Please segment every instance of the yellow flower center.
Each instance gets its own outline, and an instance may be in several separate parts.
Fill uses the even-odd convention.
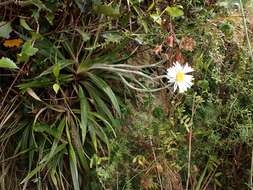
[[[185,76],[184,72],[180,71],[178,72],[177,72],[176,76],[176,80],[177,82],[181,82],[184,81]]]

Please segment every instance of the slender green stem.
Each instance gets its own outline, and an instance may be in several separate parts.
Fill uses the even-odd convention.
[[[188,153],[188,164],[187,175],[186,190],[190,189],[189,188],[189,184],[191,173],[191,160],[192,144],[192,126],[189,131],[189,141],[188,150],[189,148]]]
[[[251,155],[252,153],[251,158],[251,163],[250,176],[250,189],[253,190],[253,181],[252,176],[253,178],[252,174],[253,176],[253,149],[252,147],[252,151]]]
[[[243,5],[242,0],[240,0],[240,7],[241,13],[243,20],[243,24],[245,33],[248,46],[249,52],[251,59],[253,65],[253,54],[250,40],[248,31],[247,22],[245,14]]]
[[[247,24],[246,18],[243,5],[242,0],[238,0],[240,1],[240,8],[243,20],[243,24],[245,33],[248,46],[249,52],[251,59],[253,65],[253,54],[251,44],[249,37],[248,29]],[[250,189],[253,190],[253,147],[252,149],[251,163],[250,176]]]
[[[160,91],[164,89],[168,89],[171,85],[170,84],[160,88],[151,89],[145,88],[139,88],[135,87],[128,82],[127,81],[123,76],[119,74],[120,77],[123,83],[127,85],[125,86],[127,86],[132,89],[140,92],[156,92]]]

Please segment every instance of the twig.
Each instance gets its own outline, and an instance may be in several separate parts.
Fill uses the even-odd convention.
[[[12,83],[8,89],[5,96],[0,104],[0,109],[1,109],[5,102],[5,101],[9,94],[12,88],[19,77],[21,73],[22,73],[25,66],[25,65],[24,63],[22,67],[16,76]]]
[[[210,182],[215,174],[215,173],[217,169],[217,166],[214,171],[210,172],[207,177],[207,179],[204,183],[203,185],[206,185],[202,188],[200,189],[202,190],[206,190]]]
[[[196,109],[195,101],[196,95],[197,94],[194,94],[193,99],[192,110],[191,121],[191,125],[189,131],[189,138],[188,153],[188,168],[187,175],[186,190],[188,190],[189,186],[190,177],[191,173],[191,161],[192,145],[192,127],[193,119]]]
[[[154,149],[152,140],[151,136],[149,136],[150,140],[150,144],[152,148],[152,152],[154,157],[155,163],[157,163],[157,159]],[[163,187],[161,177],[159,171],[156,169],[158,177],[158,178],[160,185],[160,189],[163,190]]]
[[[0,2],[0,6],[4,6],[15,2],[17,0],[7,0],[9,1]]]

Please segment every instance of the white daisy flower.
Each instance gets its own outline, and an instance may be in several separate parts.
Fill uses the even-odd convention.
[[[172,67],[167,69],[167,73],[166,77],[167,77],[169,81],[167,82],[174,84],[174,93],[178,87],[179,89],[179,93],[183,93],[184,92],[193,85],[192,81],[194,80],[193,76],[191,75],[186,74],[195,71],[187,64],[183,66],[180,63],[176,62]]]

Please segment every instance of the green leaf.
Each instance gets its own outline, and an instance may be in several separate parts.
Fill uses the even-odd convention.
[[[150,16],[153,20],[155,22],[159,24],[160,26],[162,24],[162,20],[159,14],[151,14]]]
[[[81,116],[81,120],[80,125],[82,133],[81,132],[82,136],[82,141],[84,144],[85,140],[87,131],[88,117],[88,103],[87,99],[84,94],[83,90],[81,86],[79,86],[79,94],[80,104]]]
[[[25,20],[26,19],[21,18],[20,21],[20,25],[24,28],[29,31],[33,31],[32,30]]]
[[[96,153],[98,152],[98,147],[97,149],[98,145],[97,144],[97,140],[95,130],[93,126],[94,125],[90,123],[88,126],[89,128],[89,132],[92,142],[94,148]]]
[[[57,132],[55,129],[52,128],[51,129],[49,125],[42,123],[36,122],[33,127],[33,130],[38,133],[43,133],[45,132],[55,137]]]
[[[82,13],[83,11],[84,13],[85,7],[87,4],[87,0],[74,0],[74,1]]]
[[[60,85],[57,83],[56,83],[53,85],[53,89],[55,92],[57,94],[60,88]]]
[[[58,140],[55,140],[53,143],[53,144],[49,153],[45,155],[41,161],[40,160],[40,164],[44,164],[42,163],[46,164],[52,160],[56,155],[64,150],[66,150],[66,144],[62,144],[58,145]]]
[[[80,137],[80,133],[77,133],[76,138],[76,144],[77,142],[76,150],[79,158],[80,164],[86,172],[90,172],[88,171],[90,170],[88,164],[88,159],[90,159],[90,158],[85,152],[83,148],[83,144],[81,142]]]
[[[49,134],[50,135],[51,135],[57,139],[59,139],[61,137],[63,128],[64,128],[64,127],[63,123],[64,124],[61,120],[61,123],[60,123],[58,128],[57,129],[52,127],[52,129],[49,125],[45,124],[36,122],[34,126],[33,125],[33,130],[38,133],[43,133],[45,132]]]
[[[120,13],[119,6],[114,7],[110,5],[104,5],[98,4],[94,6],[94,8],[95,12],[106,15],[106,16],[115,17],[120,15]]]
[[[86,86],[86,87],[90,95],[94,100],[94,105],[98,113],[102,114],[105,117],[109,118],[112,123],[113,123],[113,119],[114,119],[112,114],[105,102],[102,100],[98,94],[99,94],[96,89],[91,87],[87,85]]]
[[[55,16],[53,13],[48,13],[46,17],[47,20],[52,27],[54,23],[53,23]]]
[[[203,185],[203,180],[206,174],[208,168],[208,164],[206,164],[205,168],[202,173],[200,177],[199,178],[198,182],[196,186],[196,189],[194,190],[200,190],[201,188],[202,183]]]
[[[39,172],[41,171],[41,169],[46,165],[38,165],[37,167],[30,172],[28,174],[25,178],[25,179],[22,180],[21,184],[25,183],[26,182]]]
[[[181,10],[178,6],[176,7],[172,7],[168,6],[166,9],[166,11],[170,16],[174,18],[177,17],[183,16],[184,14],[183,10]]]
[[[31,0],[28,2],[38,7],[39,10],[43,9],[49,12],[51,12],[51,10],[46,7],[44,3],[41,2],[43,1],[37,0]]]
[[[53,73],[56,79],[57,78],[59,77],[61,67],[59,63],[58,63],[54,65],[53,69]]]
[[[103,36],[107,42],[118,43],[124,38],[118,33],[114,32],[107,32],[103,34]]]
[[[51,179],[55,187],[59,186],[58,185],[58,184],[56,176],[57,172],[56,174],[56,170],[54,167],[52,170],[51,168],[50,175]],[[55,167],[56,167],[56,166],[55,165]]]
[[[118,102],[118,101],[115,95],[110,87],[105,81],[93,74],[89,73],[88,74],[89,76],[96,85],[98,87],[105,92],[111,101],[112,104],[115,109],[120,116],[121,113],[120,108]]]
[[[61,60],[56,63],[57,64],[60,66],[60,69],[63,69],[69,66],[74,64],[75,62],[72,60]],[[37,77],[35,78],[39,78],[45,75],[50,74],[53,72],[55,76],[55,73],[57,76],[57,73],[58,72],[54,73],[55,65],[52,66],[48,68],[48,69],[44,71]]]
[[[56,82],[54,82],[50,79],[47,77],[43,77],[45,78],[35,79],[37,80],[33,79],[27,80],[27,82],[23,83],[22,83],[16,86],[19,88],[24,92],[25,91],[29,88],[33,88],[31,89],[38,88],[45,88],[50,87]],[[68,83],[68,82],[72,82],[73,79],[71,75],[62,75],[59,79],[59,84]]]
[[[0,37],[7,38],[11,37],[10,36],[10,34],[12,31],[11,23],[9,22],[2,21],[1,23],[0,21]]]
[[[10,59],[6,57],[2,57],[0,60],[0,68],[14,69],[18,69],[17,65]]]
[[[57,133],[56,138],[59,139],[61,138],[65,125],[65,118],[63,118],[59,124],[59,125],[57,129]]]
[[[30,88],[41,88],[48,87],[54,84],[53,83],[49,78],[43,78],[39,80],[32,80],[25,83],[20,83],[22,84],[17,85],[17,87],[24,91],[25,91]]]
[[[38,49],[33,47],[29,41],[28,41],[24,43],[21,53],[27,55],[27,56],[31,56],[35,55],[38,50]]]
[[[46,57],[53,63],[57,60],[65,60],[65,56],[60,52],[59,47],[56,46],[55,43],[53,43],[49,40],[47,38],[43,38],[45,39],[36,42],[36,47],[41,51],[37,52],[41,55]]]
[[[108,150],[108,153],[110,153],[110,145],[109,140],[106,134],[103,130],[101,126],[93,119],[91,119],[93,124],[89,126],[89,130],[93,131],[92,132],[92,136],[90,136],[94,138],[93,146],[94,145],[97,152],[97,144],[101,145],[101,143],[97,143],[97,140],[102,140],[107,146]],[[97,139],[96,135],[97,136],[100,138]],[[101,148],[103,148],[102,146]]]
[[[197,83],[199,87],[203,89],[204,90],[208,90],[209,86],[209,82],[206,80],[199,80]]]
[[[79,29],[76,29],[76,30],[81,36],[83,41],[85,42],[89,40],[90,40],[90,35],[87,33]]]
[[[74,190],[80,190],[78,175],[77,162],[75,152],[71,141],[70,134],[68,126],[66,128],[67,137],[69,145],[69,158],[70,170],[71,174],[74,187]]]
[[[38,50],[38,49],[33,47],[30,41],[26,41],[28,42],[25,42],[23,46],[20,54],[18,54],[18,57],[19,61],[24,62],[28,61],[31,56],[35,55]]]
[[[102,121],[105,125],[106,126],[111,129],[111,130],[113,133],[114,137],[116,137],[116,133],[111,124],[104,118],[100,115],[95,112],[91,112],[91,115],[95,116],[97,118]]]

